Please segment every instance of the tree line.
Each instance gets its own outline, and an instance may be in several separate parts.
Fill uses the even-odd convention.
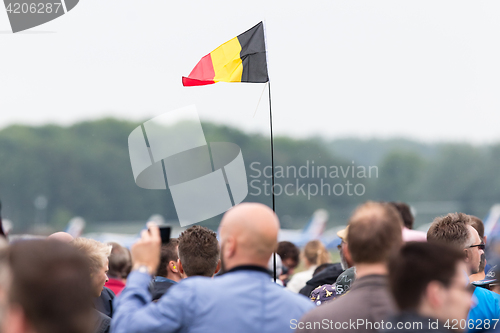
[[[301,228],[316,209],[323,208],[330,212],[330,224],[344,224],[353,208],[365,200],[398,200],[417,203],[428,202],[455,202],[458,209],[481,216],[500,198],[500,178],[497,171],[500,161],[500,145],[476,146],[464,144],[443,144],[427,145],[403,140],[337,140],[330,142],[320,138],[300,139],[278,136],[275,140],[276,209],[284,227]],[[42,126],[13,125],[0,130],[0,199],[2,203],[2,215],[13,221],[16,232],[27,232],[41,221],[54,229],[62,229],[73,215],[83,217],[91,229],[93,225],[110,221],[142,221],[154,214],[161,214],[168,220],[175,221],[177,217],[169,190],[148,190],[140,188],[134,182],[128,151],[128,136],[140,123],[108,118],[99,120],[82,122],[69,126],[46,125]],[[210,123],[202,123],[207,142],[233,142],[241,148],[249,185],[249,194],[244,201],[256,201],[271,205],[271,171],[270,138],[263,135],[246,133],[234,128]],[[220,220],[219,216],[202,223],[214,229]],[[46,197],[46,208],[35,207],[35,199]],[[419,214],[418,223],[429,222],[430,216]]]

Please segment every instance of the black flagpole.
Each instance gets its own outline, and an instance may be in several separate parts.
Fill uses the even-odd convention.
[[[271,96],[270,79],[268,82],[269,100],[270,122],[270,130],[271,136],[270,140],[271,148],[271,155],[272,177],[272,185],[271,189],[272,195],[272,204],[273,210],[276,214],[275,203],[275,195],[274,190],[275,186],[275,182],[274,159],[274,149],[273,128],[272,113],[271,100]],[[277,278],[276,273],[277,269],[276,260],[276,252],[274,252],[273,255],[273,264],[274,282],[276,282]]]
[[[273,127],[272,114],[271,91],[269,75],[268,71],[268,87],[269,101],[270,123],[270,130],[271,138],[270,136],[271,156],[272,178],[272,185],[271,189],[272,195],[272,204],[273,212],[276,213],[275,200],[275,194],[274,190],[275,180],[274,157],[274,146]],[[277,268],[276,259],[276,250],[273,253],[273,267],[274,283],[277,279],[276,272]],[[267,45],[265,46],[266,53],[266,67],[268,66]],[[267,44],[267,42],[265,36],[265,25],[262,21],[264,30],[264,43]]]

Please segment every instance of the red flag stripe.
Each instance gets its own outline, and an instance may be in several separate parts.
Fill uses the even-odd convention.
[[[182,82],[183,86],[197,86],[213,84],[216,83],[212,80],[199,80],[186,77],[182,77]]]

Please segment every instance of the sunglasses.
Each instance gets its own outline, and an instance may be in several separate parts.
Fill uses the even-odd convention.
[[[483,243],[475,245],[473,245],[469,246],[468,248],[478,247],[478,249],[483,250],[485,250],[485,244]]]

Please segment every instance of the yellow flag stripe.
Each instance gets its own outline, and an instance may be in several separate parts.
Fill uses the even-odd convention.
[[[223,44],[210,53],[215,74],[214,78],[214,82],[241,82],[243,67],[242,62],[240,57],[241,47],[240,43],[237,37],[236,37]]]

